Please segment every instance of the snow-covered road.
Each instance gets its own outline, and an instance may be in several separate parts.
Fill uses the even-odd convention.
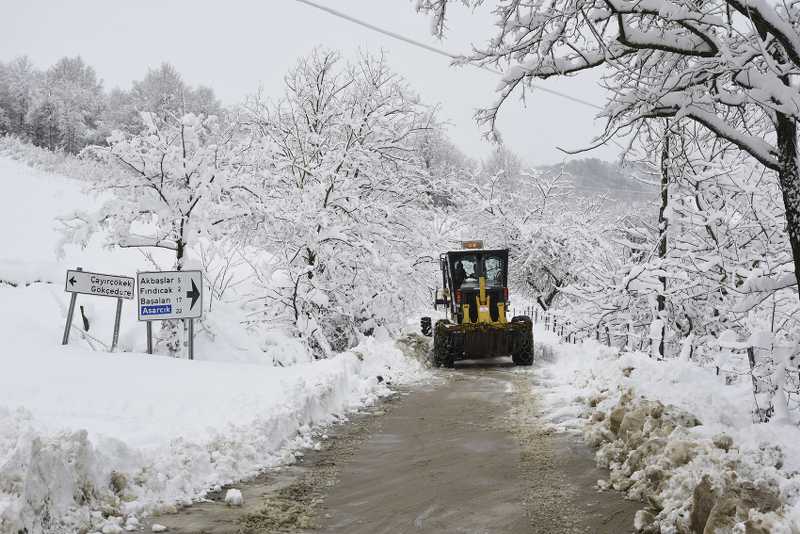
[[[535,370],[515,368],[507,357],[488,362],[460,364],[455,371],[438,371],[436,382],[404,389],[400,395],[381,401],[371,415],[359,416],[353,422],[331,428],[319,451],[309,450],[295,469],[266,472],[254,482],[236,485],[247,496],[242,508],[226,507],[220,491],[217,500],[149,520],[177,534],[203,533],[214,534],[267,531],[306,532],[304,527],[313,523],[315,532],[361,534],[410,532],[431,533],[477,533],[617,534],[630,531],[638,503],[628,502],[615,492],[598,492],[593,484],[608,473],[595,467],[592,451],[582,444],[579,436],[550,432],[542,425]]]

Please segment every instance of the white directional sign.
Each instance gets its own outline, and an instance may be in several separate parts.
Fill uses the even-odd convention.
[[[160,271],[158,272],[141,272],[137,274],[137,298],[138,320],[143,321],[170,319],[188,319],[202,317],[202,271]]]
[[[75,293],[127,299],[132,299],[134,295],[134,279],[130,277],[96,273],[77,270],[68,270],[66,276],[65,291]]]

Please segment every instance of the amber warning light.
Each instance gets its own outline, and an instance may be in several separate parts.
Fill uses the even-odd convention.
[[[479,240],[473,240],[471,241],[463,241],[462,244],[462,248],[465,249],[482,249],[483,247],[483,241]]]

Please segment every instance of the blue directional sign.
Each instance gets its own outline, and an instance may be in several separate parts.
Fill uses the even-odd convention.
[[[172,314],[172,305],[142,305],[140,311],[142,316],[156,315],[160,316]]]
[[[173,271],[141,272],[137,274],[137,298],[138,320],[143,321],[170,319],[187,319],[198,318],[202,316],[202,271]]]

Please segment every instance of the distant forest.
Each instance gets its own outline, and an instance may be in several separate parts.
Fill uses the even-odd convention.
[[[45,70],[38,70],[27,57],[21,56],[6,63],[0,62],[0,135],[15,135],[38,146],[75,154],[89,144],[103,144],[112,130],[121,130],[131,133],[142,131],[141,111],[157,112],[162,115],[192,113],[221,115],[223,109],[213,90],[206,86],[192,87],[185,83],[174,66],[164,62],[157,68],[147,70],[141,80],[134,81],[129,88],[106,89],[93,68],[85,63],[81,57],[64,57]]]
[[[112,131],[119,130],[131,134],[141,134],[144,126],[141,112],[155,112],[165,122],[169,116],[176,118],[188,113],[223,116],[226,112],[211,87],[201,85],[193,87],[185,83],[177,69],[169,63],[163,63],[157,68],[148,69],[140,80],[133,81],[129,88],[107,89],[93,68],[80,57],[64,57],[46,70],[38,70],[27,56],[22,56],[5,63],[0,61],[0,136],[12,135],[40,147],[75,154],[90,145],[105,145]],[[533,167],[546,178],[562,175],[561,184],[582,195],[591,196],[604,192],[612,197],[638,200],[650,198],[655,186],[646,184],[653,179],[636,180],[644,174],[596,159],[579,159],[556,165]],[[449,148],[455,158],[462,160],[460,165],[482,167],[487,175],[502,171],[512,183],[528,180],[525,170],[531,167],[508,148],[498,146],[484,161],[478,162],[469,159],[455,147]]]

